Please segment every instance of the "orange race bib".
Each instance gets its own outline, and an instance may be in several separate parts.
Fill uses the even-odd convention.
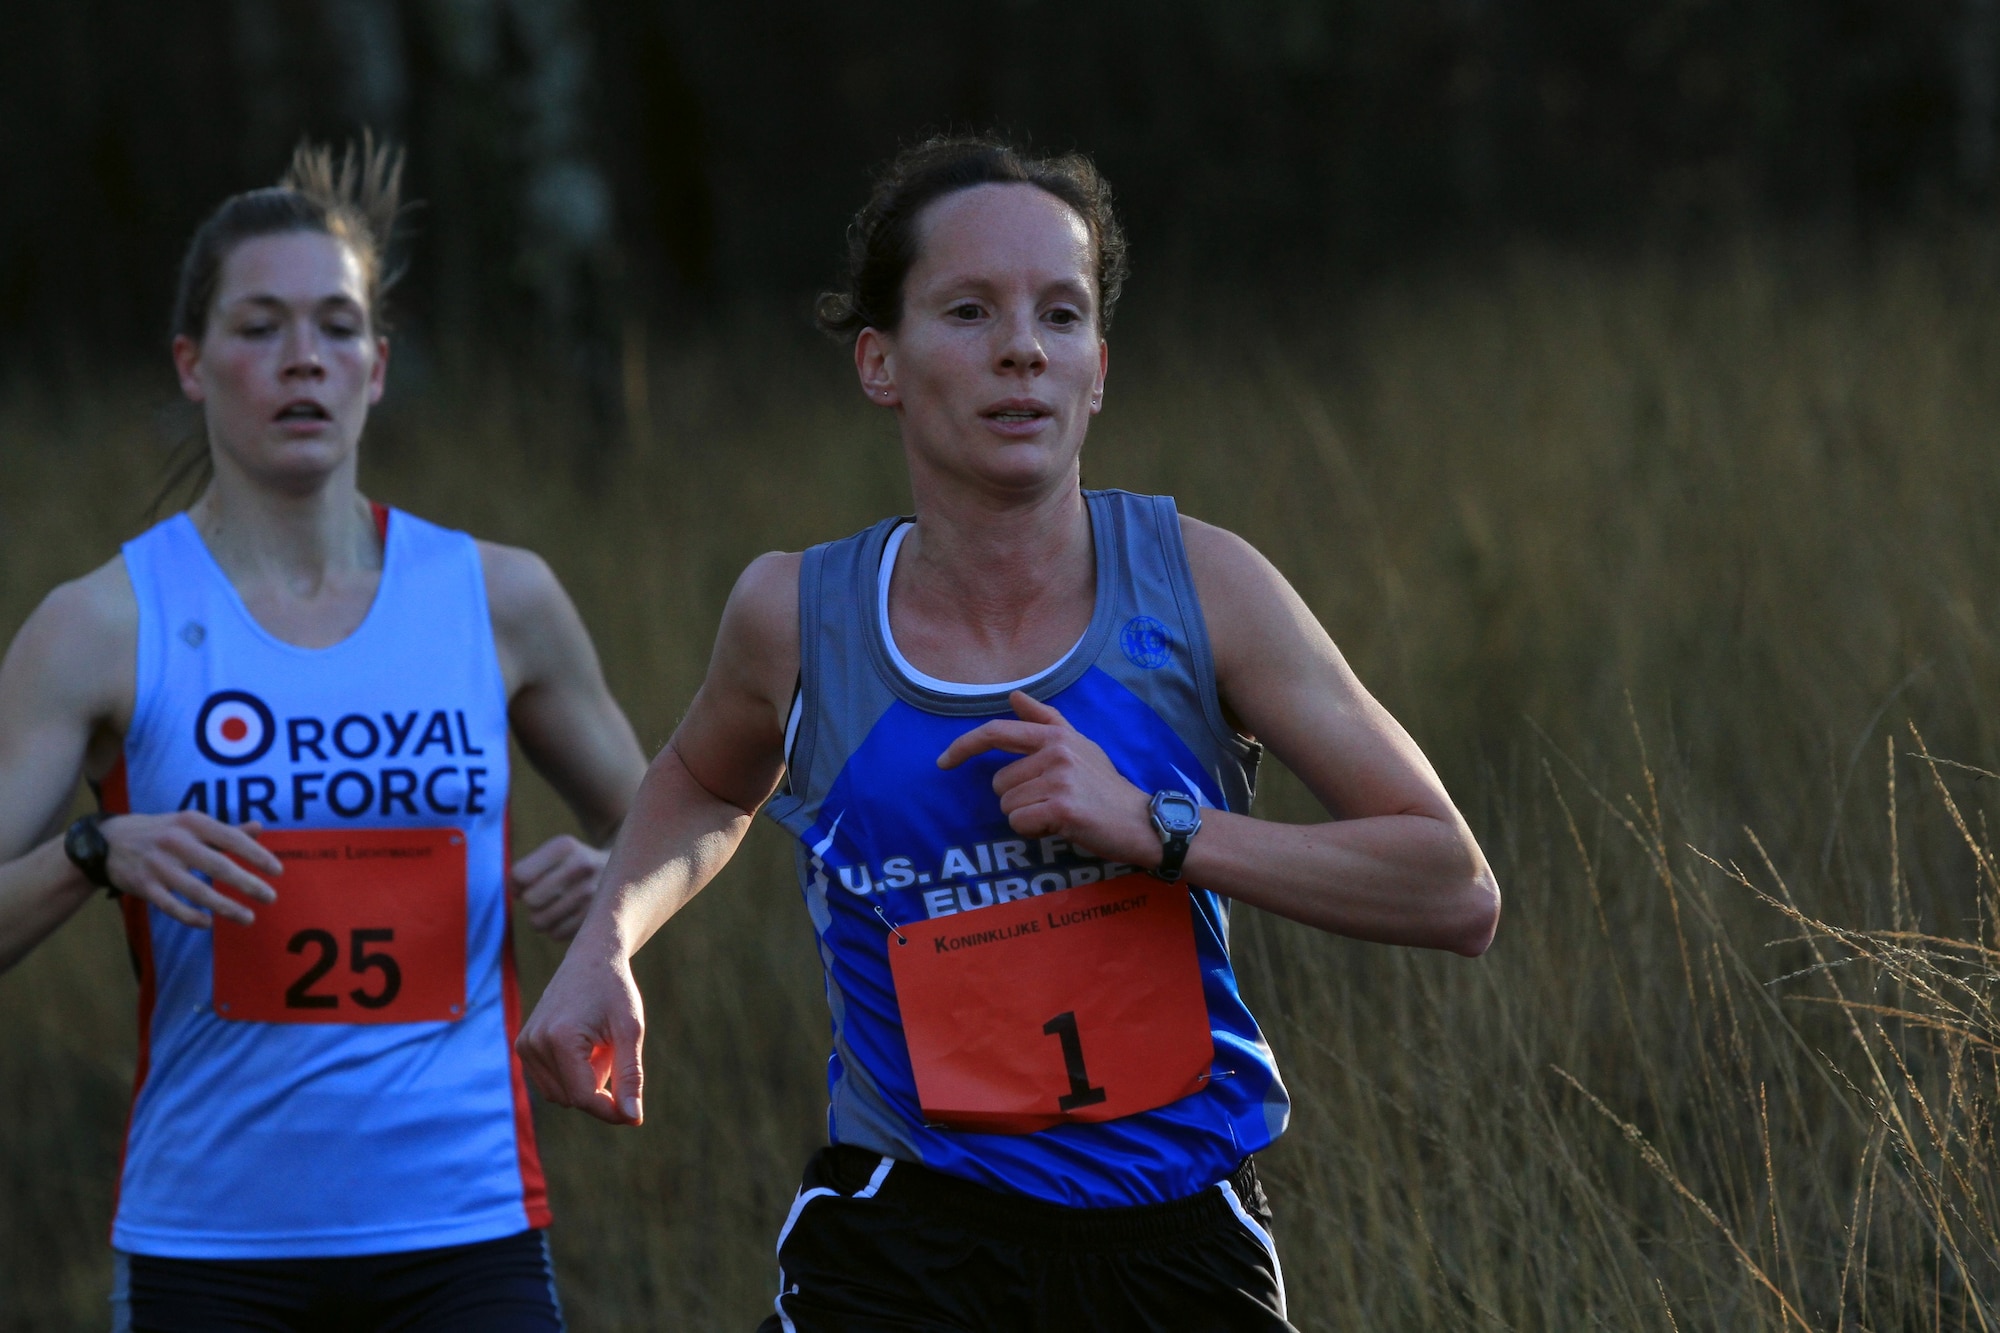
[[[1162,1106],[1197,1091],[1207,1080],[1214,1054],[1186,887],[1134,874],[896,928],[888,940],[889,959],[923,1114],[932,1125],[994,1133],[1028,1133],[1070,1122],[1106,1121]]]
[[[465,1014],[467,885],[465,836],[455,828],[420,829],[294,830],[267,832],[259,840],[283,862],[285,872],[271,882],[279,897],[273,904],[252,904],[257,918],[249,927],[217,918],[213,932],[213,993],[215,1012],[224,1019],[247,1022],[369,1024],[459,1020]]]

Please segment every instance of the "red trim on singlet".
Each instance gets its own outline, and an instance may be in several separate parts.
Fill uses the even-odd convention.
[[[386,543],[390,511],[388,506],[380,502],[371,502],[370,507],[379,541]]]
[[[115,1223],[118,1195],[122,1187],[125,1157],[138,1100],[149,1073],[151,1027],[156,1001],[156,978],[147,905],[142,899],[127,895],[118,900],[130,955],[138,982],[137,1015],[138,1035],[133,1084],[114,1191],[112,1215]],[[122,754],[109,772],[94,787],[101,812],[106,815],[130,814],[127,768]]]
[[[127,767],[122,753],[103,778],[93,785],[101,813],[108,815],[130,813]]]
[[[501,960],[504,1028],[506,1036],[516,1140],[525,1211],[531,1228],[546,1229],[553,1218],[547,1200],[546,1179],[539,1155],[524,1072],[515,1044],[523,1022],[514,950],[511,902],[506,911]],[[513,863],[513,823],[510,807],[505,817],[502,854],[507,868]]]

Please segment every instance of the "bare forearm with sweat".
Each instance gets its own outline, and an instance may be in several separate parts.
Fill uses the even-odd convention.
[[[63,852],[60,839],[50,838],[22,856],[0,865],[0,973],[16,964],[88,902],[95,889],[76,869]]]
[[[1212,810],[1203,812],[1203,827],[1190,846],[1184,872],[1187,879],[1232,898],[1319,929],[1374,942],[1436,948],[1477,956],[1490,943],[1498,910],[1498,887],[1471,838],[1452,822],[1424,814],[1387,815],[1296,826]]]

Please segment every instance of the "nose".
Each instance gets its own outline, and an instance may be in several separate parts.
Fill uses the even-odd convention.
[[[325,379],[326,373],[318,329],[311,319],[291,321],[287,328],[283,349],[282,375],[287,379],[300,379],[315,382]]]
[[[1047,358],[1032,311],[1022,311],[1001,321],[998,329],[997,368],[1004,373],[1037,375],[1046,368]]]

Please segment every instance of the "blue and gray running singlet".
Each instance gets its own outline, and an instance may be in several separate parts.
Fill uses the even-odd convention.
[[[1085,491],[1097,560],[1095,606],[1087,630],[1063,660],[1029,681],[967,687],[926,677],[903,660],[888,629],[886,589],[908,518],[890,518],[855,536],[808,550],[800,571],[801,691],[788,738],[789,777],[766,811],[796,837],[801,887],[817,933],[832,1018],[829,1137],[994,1188],[1073,1206],[1124,1206],[1183,1198],[1209,1187],[1284,1131],[1290,1105],[1267,1044],[1239,994],[1228,952],[1228,902],[1198,886],[1191,894],[1195,947],[1215,1051],[1209,1079],[1197,1092],[1138,1115],[1011,1135],[934,1128],[924,1124],[887,954],[891,928],[1052,892],[1125,873],[1055,839],[1024,839],[1011,830],[991,784],[995,773],[1017,756],[995,751],[943,772],[934,761],[955,737],[996,716],[1012,716],[1006,693],[1016,687],[1056,707],[1141,790],[1182,789],[1211,809],[1248,811],[1260,747],[1233,732],[1221,715],[1210,648],[1172,500],[1114,491]]]

